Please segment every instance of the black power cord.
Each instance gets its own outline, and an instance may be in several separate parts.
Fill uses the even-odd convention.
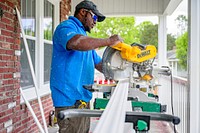
[[[4,13],[2,8],[0,6],[0,18],[2,18]]]

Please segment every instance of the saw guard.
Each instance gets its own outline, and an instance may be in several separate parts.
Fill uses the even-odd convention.
[[[106,79],[112,79],[117,80],[123,78],[121,77],[125,78],[130,76],[130,72],[132,71],[132,63],[125,60],[121,58],[120,51],[117,50],[111,47],[107,47],[104,52],[103,54],[102,61],[102,70],[104,75]]]

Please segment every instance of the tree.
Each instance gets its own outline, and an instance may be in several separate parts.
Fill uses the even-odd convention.
[[[44,34],[44,39],[51,40],[52,40],[53,31],[52,28],[52,22],[48,23],[50,24],[45,25]]]
[[[179,63],[185,70],[187,67],[187,56],[188,42],[188,32],[185,32],[184,34],[177,38],[176,42],[177,52],[176,50],[177,58],[179,59]]]
[[[97,23],[96,27],[88,34],[88,36],[100,38],[105,38],[111,35],[116,34],[120,35],[124,40],[124,42],[128,44],[132,44],[134,42],[138,42],[139,40],[138,35],[138,31],[135,26],[135,18],[133,17],[109,17],[111,18],[106,18],[105,21],[101,22],[102,23]]]
[[[179,36],[186,32],[187,30],[188,20],[186,16],[184,15],[179,15],[175,20],[177,24],[177,27],[179,31],[178,30],[177,36]]]
[[[176,46],[175,42],[176,38],[175,39],[174,35],[171,34],[167,34],[167,50],[171,50]]]
[[[187,30],[188,20],[186,17],[187,16],[181,15],[179,15],[176,19],[177,25],[178,30],[179,28],[179,34],[178,34],[179,36],[175,42],[176,44],[177,50],[176,52],[178,60],[179,58],[179,63],[182,68],[186,69],[187,67],[187,57],[188,41],[188,34]]]
[[[106,20],[100,23],[97,23],[96,27],[88,34],[88,36],[100,38],[105,38],[113,34],[118,34],[123,38],[125,43],[130,44],[134,43],[135,42],[144,44],[148,44],[155,45],[157,48],[158,44],[158,25],[153,23],[149,21],[142,22],[142,23],[136,26],[135,25],[135,18],[133,17],[109,17],[111,18],[106,18]],[[168,35],[168,48],[169,50],[173,48],[175,45],[175,40],[174,36],[170,35]]]
[[[148,44],[155,45],[157,48],[158,44],[158,26],[156,23],[155,26],[152,22],[148,21],[144,21],[146,22],[143,22],[137,26],[138,32],[139,30],[139,35],[140,43],[144,44]]]

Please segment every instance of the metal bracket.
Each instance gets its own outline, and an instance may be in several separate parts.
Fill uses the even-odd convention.
[[[126,115],[125,120],[125,122],[129,122],[133,123],[133,127],[134,125],[133,129],[136,129],[134,130],[139,131],[137,126],[138,120],[142,120],[146,122],[147,124],[147,128],[142,131],[149,131],[150,129],[150,116],[135,115]]]
[[[3,10],[0,6],[0,18],[2,18],[4,13],[3,14]]]

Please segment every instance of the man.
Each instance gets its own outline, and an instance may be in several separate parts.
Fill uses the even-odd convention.
[[[75,10],[74,17],[70,15],[69,19],[59,24],[56,29],[54,33],[53,40],[53,50],[51,70],[50,83],[50,87],[51,89],[53,102],[55,109],[57,115],[59,111],[74,108],[84,107],[89,108],[88,103],[92,97],[92,93],[89,91],[83,88],[83,85],[93,84],[94,78],[94,67],[101,72],[101,58],[96,54],[95,49],[101,46],[109,46],[114,45],[118,43],[123,40],[117,35],[114,35],[108,38],[103,39],[88,37],[86,32],[90,32],[92,28],[96,25],[96,22],[101,22],[106,18],[97,9],[96,5],[90,1],[86,0],[81,2],[77,5]],[[73,118],[62,120],[58,119],[59,131],[61,133],[85,133],[89,131],[90,122],[90,118],[80,117],[82,118]]]

